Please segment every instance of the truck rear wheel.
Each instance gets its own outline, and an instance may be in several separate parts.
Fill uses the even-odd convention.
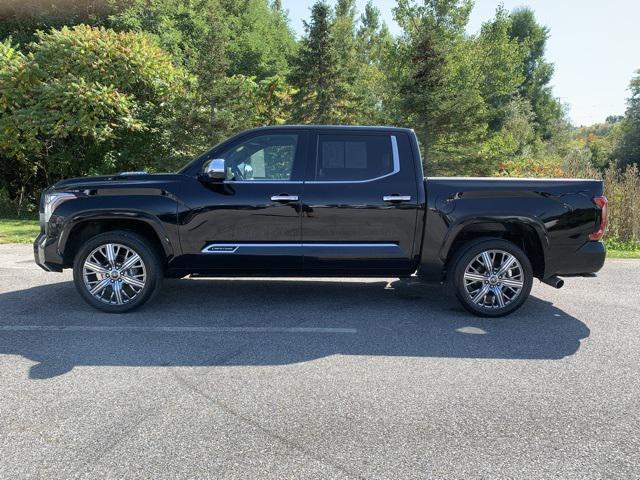
[[[73,270],[75,286],[85,301],[95,308],[110,313],[122,313],[135,309],[149,300],[159,288],[162,278],[162,268],[154,249],[144,237],[128,231],[114,231],[101,234],[91,238],[81,247],[76,256]]]
[[[478,240],[463,247],[453,260],[453,268],[450,272],[450,282],[458,299],[467,310],[479,316],[488,317],[500,317],[511,313],[521,307],[529,296],[533,281],[533,276],[531,263],[525,253],[513,243],[499,239],[485,239]]]

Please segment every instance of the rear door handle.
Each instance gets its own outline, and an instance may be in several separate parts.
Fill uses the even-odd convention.
[[[388,202],[406,202],[411,200],[411,196],[407,196],[394,194],[395,195],[387,195],[383,196],[383,201]]]
[[[271,196],[271,201],[282,202],[287,202],[298,201],[299,196],[295,195],[279,194],[280,195],[275,195]]]

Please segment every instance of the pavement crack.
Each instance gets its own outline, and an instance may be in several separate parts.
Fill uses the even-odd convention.
[[[231,408],[192,384],[176,372],[172,370],[172,374],[178,383],[213,404],[226,413],[246,424],[250,425],[269,437],[274,439],[309,458],[329,466],[351,477],[362,480],[367,478],[324,456],[308,450],[284,436],[272,431],[253,419]]]
[[[79,472],[78,477],[87,477],[91,478],[91,474],[95,469],[99,461],[112,451],[126,439],[130,437],[139,426],[153,416],[157,415],[159,411],[158,406],[154,406],[143,410],[143,412],[135,422],[122,422],[126,426],[122,428],[120,432],[112,436],[108,442],[94,441],[95,449],[98,452],[83,459],[84,468]],[[101,449],[100,444],[104,445]]]

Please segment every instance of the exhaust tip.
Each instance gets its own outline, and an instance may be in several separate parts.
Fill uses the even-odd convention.
[[[542,280],[542,282],[553,287],[557,289],[559,289],[563,287],[565,282],[560,278],[556,276],[553,276],[546,279]]]

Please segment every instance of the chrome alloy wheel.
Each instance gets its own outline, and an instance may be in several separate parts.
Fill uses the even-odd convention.
[[[520,294],[523,289],[525,276],[520,262],[511,254],[502,250],[487,250],[474,257],[465,268],[464,275],[464,287],[468,296],[474,304],[487,309],[501,309],[512,303]]]
[[[141,293],[145,286],[147,277],[146,269],[142,258],[131,248],[121,244],[107,243],[96,248],[87,256],[83,266],[83,280],[88,292],[99,301],[112,305],[122,305],[127,304],[136,298]]]

